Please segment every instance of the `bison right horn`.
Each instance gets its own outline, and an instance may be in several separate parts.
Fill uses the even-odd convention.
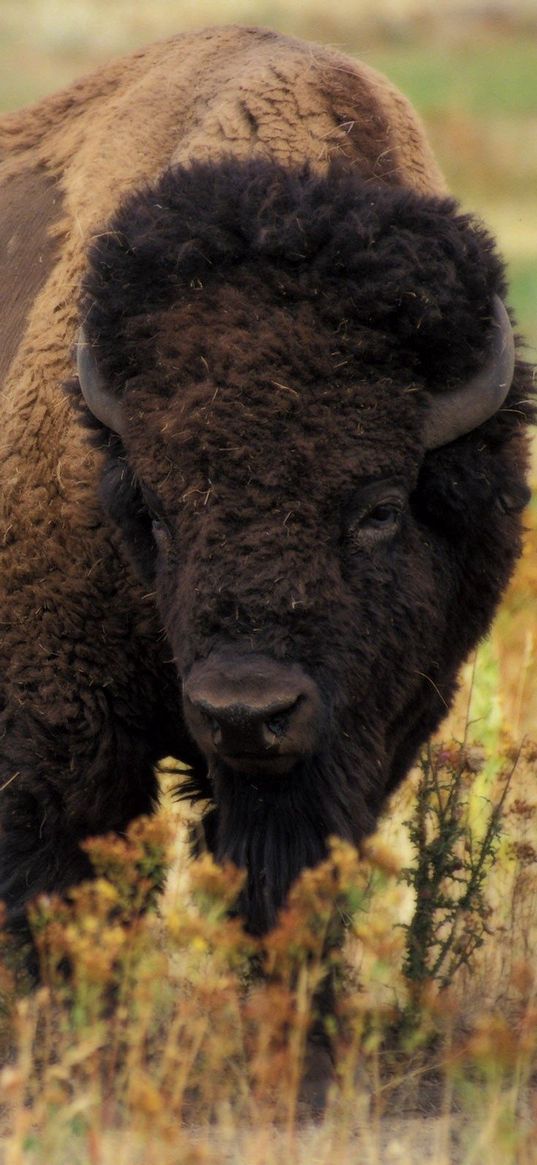
[[[427,449],[434,449],[449,443],[476,428],[493,416],[501,407],[508,394],[513,378],[515,362],[515,347],[511,323],[505,306],[499,297],[495,296],[493,301],[491,350],[485,365],[468,382],[456,389],[435,396],[426,419],[424,441]]]
[[[107,427],[120,435],[124,424],[124,419],[121,401],[110,392],[106,386],[97,364],[93,350],[87,338],[83,326],[79,332],[76,351],[77,359],[77,371],[81,390],[87,405],[93,415]]]

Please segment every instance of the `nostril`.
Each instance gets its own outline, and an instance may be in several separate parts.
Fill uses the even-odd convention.
[[[278,738],[280,738],[286,734],[293,725],[298,707],[303,703],[303,697],[300,695],[294,699],[267,709],[264,719],[264,725],[268,731]]]
[[[222,728],[220,723],[213,715],[208,717],[209,722],[209,726],[211,731],[214,744],[218,745],[222,743]]]
[[[282,737],[287,731],[289,723],[289,716],[282,714],[276,717],[273,717],[269,720],[265,722],[265,726],[269,733],[278,738]]]
[[[214,744],[218,745],[222,743],[222,725],[220,721],[214,713],[212,709],[205,707],[200,703],[198,707],[199,712],[203,721],[209,730]]]

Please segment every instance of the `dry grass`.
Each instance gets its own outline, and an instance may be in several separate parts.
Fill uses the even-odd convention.
[[[528,743],[521,750],[505,745],[480,818],[471,795],[476,769],[486,769],[486,755],[474,746],[433,749],[436,782],[429,782],[427,842],[433,842],[457,779],[456,835],[442,857],[445,872],[425,913],[434,916],[436,938],[448,952],[440,974],[433,944],[423,945],[428,969],[421,976],[408,976],[409,929],[416,917],[393,845],[378,837],[359,859],[351,848],[336,842],[325,866],[302,876],[277,929],[262,945],[246,937],[228,912],[242,880],[236,869],[219,870],[208,857],[186,863],[186,825],[169,802],[158,818],[134,825],[129,840],[99,840],[90,846],[99,879],[75,892],[69,905],[50,898],[36,908],[35,925],[45,986],[20,999],[5,969],[3,1042],[8,1065],[2,1071],[6,1165],[32,1162],[131,1165],[139,1161],[278,1164],[291,1160],[345,1165],[357,1159],[373,1163],[407,1160],[412,1145],[412,1160],[476,1162],[531,1162],[533,1082],[537,1044],[537,854],[533,845],[537,796],[533,793],[537,748]],[[333,946],[327,962],[340,981],[336,1016],[327,1025],[336,1069],[324,1118],[314,1125],[300,1092],[308,1030],[317,987],[327,967],[326,949],[334,918],[346,920],[347,946]],[[480,902],[465,900],[460,876],[469,847],[478,857],[482,841],[488,876]],[[491,844],[485,841],[492,808],[506,794],[503,821]],[[172,866],[162,901],[154,892],[169,861]],[[402,813],[417,821],[410,787]],[[251,969],[254,956],[265,968],[262,981]],[[469,934],[479,937],[471,952],[466,945]]]

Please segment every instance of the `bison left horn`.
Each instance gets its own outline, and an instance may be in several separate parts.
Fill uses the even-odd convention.
[[[82,327],[79,332],[77,344],[77,371],[81,390],[87,405],[94,416],[106,426],[118,434],[121,434],[124,421],[121,401],[108,390],[98,367],[93,350]]]
[[[458,388],[435,397],[426,419],[424,440],[427,449],[434,449],[449,443],[480,426],[500,409],[509,391],[513,377],[515,361],[515,347],[512,326],[506,309],[499,296],[494,296],[492,316],[492,338],[491,349],[485,364],[468,382]]]

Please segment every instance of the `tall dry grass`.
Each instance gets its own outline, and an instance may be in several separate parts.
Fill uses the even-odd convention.
[[[34,1162],[99,1163],[247,1161],[261,1165],[314,1158],[319,1164],[398,1160],[395,1146],[410,1142],[434,1162],[486,1160],[524,1165],[532,1160],[532,1085],[537,1047],[536,964],[537,854],[534,847],[536,800],[529,797],[537,763],[537,746],[504,746],[499,770],[478,818],[472,805],[472,782],[487,756],[470,745],[434,747],[414,778],[421,792],[405,806],[417,860],[408,867],[380,837],[368,843],[361,856],[337,841],[322,868],[306,872],[294,889],[277,929],[262,943],[247,936],[229,912],[243,879],[238,870],[217,868],[209,857],[186,863],[187,825],[170,802],[156,819],[134,824],[127,839],[100,839],[88,845],[98,879],[74,891],[68,903],[51,897],[35,906],[34,925],[44,985],[28,995],[17,991],[6,950],[2,984],[4,1006],[2,1036],[6,1065],[2,1072],[6,1165]],[[336,1011],[323,1020],[334,1066],[324,1115],[314,1128],[303,1078],[309,1062],[308,1036],[320,983],[328,971],[338,983]],[[345,943],[328,941],[335,927],[347,934]],[[158,890],[170,862],[167,890],[161,900]]]

